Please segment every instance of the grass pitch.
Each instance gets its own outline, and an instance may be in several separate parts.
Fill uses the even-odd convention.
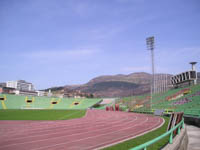
[[[86,112],[86,110],[0,110],[0,120],[67,120],[76,118],[80,118],[84,116]]]

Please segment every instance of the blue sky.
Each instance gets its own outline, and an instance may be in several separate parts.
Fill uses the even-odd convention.
[[[49,87],[70,84],[82,84],[87,82],[94,77],[102,75],[126,74],[143,71],[150,72],[151,68],[150,51],[146,50],[145,38],[154,35],[156,47],[155,52],[156,72],[175,74],[181,72],[191,69],[187,62],[194,61],[198,62],[197,68],[200,72],[200,0],[168,0],[164,1],[160,0],[0,0],[0,53],[1,59],[0,68],[1,72],[0,77],[0,82],[12,80],[24,79],[34,84],[37,90]]]

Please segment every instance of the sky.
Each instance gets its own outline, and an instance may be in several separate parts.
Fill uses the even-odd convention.
[[[155,36],[155,69],[157,73],[162,73],[177,74],[191,69],[189,62],[194,61],[198,62],[196,70],[200,71],[200,0],[97,0],[0,0],[0,82],[22,79],[33,83],[36,89],[42,89],[57,86],[86,83],[93,78],[102,75],[129,74],[135,72],[146,72],[151,73],[151,56],[146,47],[146,37]]]

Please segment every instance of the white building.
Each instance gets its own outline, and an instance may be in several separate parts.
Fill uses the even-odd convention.
[[[40,96],[45,96],[45,93],[47,92],[43,91],[36,91],[39,97]]]
[[[34,87],[32,83],[29,83],[24,80],[19,80],[15,81],[7,81],[6,83],[6,87],[14,88],[18,90],[25,91],[34,91]]]
[[[51,97],[53,95],[50,89],[49,90],[47,94],[48,97]]]
[[[20,90],[16,90],[13,92],[17,95],[21,95],[32,96],[38,96],[38,93],[34,91],[24,91]]]

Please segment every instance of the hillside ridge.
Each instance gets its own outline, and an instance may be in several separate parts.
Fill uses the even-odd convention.
[[[104,75],[96,77],[90,80],[86,84],[74,85],[67,85],[58,87],[50,88],[49,89],[56,91],[63,90],[67,93],[73,93],[77,91],[83,93],[89,93],[95,95],[95,97],[121,97],[125,96],[138,95],[145,94],[149,92],[150,92],[150,87],[151,79],[152,75],[148,73],[144,72],[138,72],[134,73],[131,73],[126,75],[122,74],[112,75]],[[167,74],[168,80],[168,84],[170,81],[170,77],[173,75]],[[156,76],[162,75],[166,75],[164,74],[156,74]],[[160,83],[162,79],[161,78],[158,82],[159,85],[159,81]]]

